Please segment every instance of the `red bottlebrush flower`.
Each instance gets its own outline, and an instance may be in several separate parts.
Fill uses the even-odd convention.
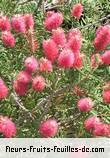
[[[66,49],[62,50],[62,51],[59,56],[58,59],[58,63],[60,67],[67,68],[71,68],[73,66],[74,60],[74,56],[73,52],[69,49]]]
[[[53,70],[51,61],[49,61],[49,60],[45,58],[41,58],[39,62],[39,67],[41,72],[46,72],[44,71],[52,72]]]
[[[57,45],[61,47],[63,47],[65,45],[66,41],[66,37],[63,29],[61,28],[56,29],[58,30],[52,30],[52,38]]]
[[[44,25],[47,30],[51,31],[53,29],[57,29],[63,22],[63,17],[62,13],[54,12],[50,12],[48,13],[47,11],[47,16],[44,22]]]
[[[108,26],[103,26],[100,31],[99,30],[96,36],[96,39],[95,37],[93,44],[94,42],[94,46],[97,51],[101,51],[105,49],[106,48],[109,43],[110,45],[110,26],[106,25]]]
[[[43,47],[44,53],[49,60],[53,62],[55,61],[55,60],[58,56],[58,49],[56,43],[51,39],[47,39],[49,40],[44,40],[43,43]]]
[[[97,68],[98,66],[103,64],[103,62],[100,54],[96,53],[98,54],[92,54],[91,59],[91,67],[93,68]]]
[[[24,64],[25,66],[27,71],[29,72],[33,72],[37,70],[38,68],[38,63],[37,59],[33,56],[29,57],[27,57],[24,63],[26,64]]]
[[[83,11],[83,5],[81,3],[77,3],[79,4],[74,5],[72,9],[71,14],[72,16],[78,19],[80,19],[81,16]]]
[[[93,133],[94,136],[108,136],[110,133],[110,129],[109,129],[107,124],[105,124],[101,123],[103,124],[98,124],[96,125],[94,130]]]
[[[110,90],[104,90],[103,93],[103,100],[105,104],[109,104],[110,102]]]
[[[83,55],[81,54],[75,54],[75,60],[73,66],[73,68],[79,69],[83,67]]]
[[[3,99],[5,99],[7,96],[9,91],[3,80],[0,78],[0,100]]]
[[[12,19],[12,26],[15,31],[21,33],[25,33],[26,29],[24,17],[23,15],[14,15]]]
[[[24,35],[28,43],[28,45],[32,53],[34,53],[38,48],[38,41],[37,41],[35,33],[33,29],[29,30],[24,34]]]
[[[45,80],[45,78],[41,76],[36,76],[33,80],[32,86],[34,90],[39,92],[43,91],[46,85]]]
[[[9,18],[5,16],[1,16],[3,17],[0,17],[0,29],[3,31],[10,31],[11,27]]]
[[[34,16],[33,18],[32,14],[25,14],[24,17],[25,22],[26,30],[31,29],[35,28],[34,27]]]
[[[15,45],[15,39],[12,33],[10,32],[4,31],[6,32],[2,32],[2,34],[1,38],[5,46],[7,46],[13,48]]]
[[[82,39],[81,31],[77,28],[74,28],[70,30],[67,35],[67,40],[71,40],[71,38],[73,38],[75,36],[79,37],[79,39]]]
[[[93,103],[91,99],[92,98],[83,98],[79,100],[77,104],[77,106],[81,111],[86,112],[91,111],[93,107]]]
[[[66,46],[69,48],[76,54],[79,52],[80,52],[80,51],[82,44],[82,39],[78,36],[74,36],[67,42]]]
[[[29,73],[26,71],[23,71],[19,72],[19,74],[17,76],[16,80],[20,83],[27,84],[31,81],[31,77],[30,73]]]
[[[97,117],[95,116],[91,116],[93,117],[89,117],[89,118],[85,120],[84,125],[86,130],[89,131],[93,130],[95,127],[96,126],[99,124],[101,124],[101,120]]]
[[[2,133],[6,138],[10,138],[16,135],[16,126],[14,122],[13,123],[11,119],[7,117],[2,117],[1,115],[0,120],[0,133]]]
[[[42,137],[48,138],[49,137],[53,137],[57,134],[58,130],[58,124],[56,120],[54,119],[50,119],[48,120],[47,120],[41,123],[39,129],[39,133],[40,133]]]
[[[105,51],[104,55],[103,53],[102,56],[101,55],[102,59],[102,60],[105,65],[110,65],[110,50],[106,50],[108,51]]]
[[[28,89],[28,85],[23,83],[19,83],[16,79],[16,81],[14,81],[13,88],[15,91],[19,96],[23,96],[27,93]]]

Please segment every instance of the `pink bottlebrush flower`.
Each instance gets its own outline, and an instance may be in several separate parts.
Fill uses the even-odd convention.
[[[44,40],[43,43],[43,47],[44,53],[49,60],[53,62],[55,61],[55,60],[58,56],[58,49],[56,43],[51,39],[47,39],[49,40]]]
[[[110,50],[106,50],[108,51],[105,51],[104,55],[103,53],[101,57],[104,64],[106,65],[110,65]]]
[[[97,51],[101,51],[105,49],[108,45],[109,43],[110,45],[110,26],[106,25],[108,26],[103,26],[99,32],[98,30],[98,32],[95,39],[94,40],[93,45],[94,43],[94,46]]]
[[[24,17],[25,16],[21,15],[17,14],[19,15],[14,15],[12,19],[12,26],[15,31],[21,33],[25,33],[26,29]]]
[[[3,31],[10,31],[11,27],[10,21],[8,17],[7,16],[3,16],[1,17],[0,18],[0,29]]]
[[[4,31],[6,32],[2,32],[1,38],[5,46],[13,48],[15,45],[15,39],[12,33],[10,32]]]
[[[6,138],[10,138],[16,135],[16,126],[14,122],[12,122],[12,120],[10,118],[1,116],[0,119],[0,133],[2,133]]]
[[[25,66],[27,71],[30,72],[35,72],[38,68],[38,63],[37,59],[33,56],[29,57],[27,57],[24,63]]]
[[[56,12],[50,12],[48,13],[47,11],[47,16],[44,22],[44,25],[47,30],[51,31],[53,29],[57,29],[63,22],[63,17],[62,13]]]
[[[70,30],[67,35],[67,39],[68,41],[72,39],[70,38],[73,38],[75,36],[79,37],[79,39],[82,39],[82,35],[80,30],[78,28],[74,28]]]
[[[0,100],[3,99],[5,99],[7,96],[9,91],[3,80],[0,78]]]
[[[74,60],[74,55],[72,51],[69,49],[66,49],[62,50],[62,51],[59,56],[58,59],[58,63],[60,67],[67,68],[71,68],[73,65],[75,58]]]
[[[75,4],[72,9],[71,14],[72,16],[78,19],[80,19],[81,16],[83,11],[83,5],[80,3],[76,4]]]
[[[71,37],[71,39],[67,42],[66,46],[69,48],[76,54],[79,52],[80,52],[80,51],[82,44],[82,39],[78,36],[75,36]]]
[[[86,112],[91,111],[93,107],[93,103],[91,99],[92,98],[83,98],[79,100],[77,104],[77,106],[81,111]]]
[[[33,80],[32,86],[34,90],[39,92],[43,91],[46,85],[45,80],[45,78],[41,76],[36,76]]]
[[[40,133],[42,137],[48,138],[49,137],[53,137],[57,134],[58,130],[58,124],[56,120],[54,119],[51,119],[47,120],[43,122],[41,122],[39,129],[39,133]]]
[[[83,55],[78,53],[79,54],[75,54],[75,60],[73,66],[73,68],[80,69],[83,67]]]
[[[103,100],[105,104],[109,104],[110,102],[110,90],[104,90],[103,93]]]
[[[103,64],[103,62],[100,54],[98,53],[96,54],[92,54],[91,59],[91,66],[92,68],[96,68],[101,65]]]
[[[25,14],[24,17],[26,28],[26,30],[31,29],[35,28],[34,27],[34,16],[33,18],[32,14]]]
[[[44,71],[52,72],[53,70],[51,61],[49,61],[49,60],[45,58],[41,58],[39,62],[39,68],[41,72],[46,72]]]
[[[52,38],[57,45],[61,47],[63,47],[65,45],[66,41],[66,37],[63,29],[61,28],[57,28],[56,30],[52,30]]]
[[[85,120],[84,125],[86,130],[89,131],[93,130],[95,127],[96,126],[101,123],[101,121],[98,117],[94,116],[90,117],[89,118]]]
[[[26,71],[23,71],[19,72],[19,73],[16,78],[16,80],[20,83],[26,84],[30,83],[31,79],[31,77],[30,73],[29,73]]]
[[[27,93],[28,89],[28,85],[23,83],[19,83],[16,79],[16,81],[14,81],[13,88],[15,91],[19,96],[23,96]]]
[[[93,135],[96,136],[108,136],[110,133],[110,129],[109,129],[107,124],[100,123],[102,124],[98,124],[96,125],[94,130],[93,131]]]

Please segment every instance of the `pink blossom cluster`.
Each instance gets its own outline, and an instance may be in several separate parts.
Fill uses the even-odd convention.
[[[106,48],[110,43],[110,26],[108,25],[106,25],[101,27],[97,30],[96,35],[96,36],[93,43],[96,50],[97,51],[101,51],[105,49],[106,49]]]
[[[78,3],[74,5],[72,9],[71,14],[72,16],[79,20],[80,19],[83,12],[83,5],[80,3]]]
[[[7,86],[6,86],[4,82],[0,77],[0,100],[5,99],[8,95],[9,91]]]
[[[16,80],[14,82],[13,87],[16,92],[19,96],[23,96],[27,93],[29,86],[29,85],[32,81],[32,87],[35,91],[40,92],[44,90],[46,86],[46,82],[44,77],[41,75],[36,75],[33,79],[33,74],[35,74],[37,72],[52,72],[53,70],[51,61],[50,61],[47,59],[42,57],[39,61],[33,56],[29,56],[31,57],[27,57],[24,62],[25,69],[24,71],[20,71],[16,78]]]
[[[39,128],[39,132],[41,136],[45,138],[52,137],[53,137],[57,134],[58,130],[58,124],[56,120],[54,119],[49,119],[45,121],[43,121],[41,122]]]
[[[9,118],[4,116],[0,116],[0,133],[2,133],[6,138],[10,138],[16,135],[16,126],[14,122]]]
[[[101,136],[110,137],[110,124],[107,124],[103,123],[103,121],[99,118],[96,116],[93,116],[89,117],[89,118],[85,120],[84,124],[85,128],[88,132],[92,132],[93,135],[97,137],[97,136]]]
[[[81,68],[83,64],[82,57],[83,59],[83,55],[80,53],[82,44],[82,37],[81,32],[79,29],[75,28],[72,29],[66,34],[62,27],[58,27],[62,24],[57,23],[57,26],[54,22],[59,21],[59,19],[59,18],[57,17],[55,12],[49,12],[51,11],[47,12],[47,16],[44,23],[46,23],[47,24],[45,28],[50,31],[51,31],[51,36],[49,39],[45,40],[43,40],[43,48],[44,54],[53,64],[56,60],[59,66],[59,67],[66,68]],[[48,22],[48,18],[51,18],[51,21]],[[51,17],[54,17],[54,15],[56,20],[58,18],[56,21]],[[61,15],[63,14],[59,13],[57,13]]]
[[[2,32],[1,36],[1,40],[2,40],[5,46],[13,48],[15,45],[16,41],[14,36],[11,32],[12,29],[16,30],[14,31],[18,33],[22,33],[24,34],[29,30],[34,28],[34,19],[32,15],[30,14],[26,14],[22,15],[20,14],[16,14],[18,15],[14,15],[11,20],[6,16],[0,16],[0,29]]]

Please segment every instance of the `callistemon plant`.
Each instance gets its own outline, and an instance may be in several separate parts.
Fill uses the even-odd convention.
[[[42,0],[22,1],[19,4],[17,0],[11,1],[5,0],[7,1],[0,1],[0,49],[0,137],[38,137],[36,138],[43,137],[48,138],[59,137],[63,138],[68,137],[110,137],[110,57],[110,27],[109,20],[110,16],[108,11],[110,7],[108,2],[94,1],[87,1],[83,0],[77,3],[76,1],[64,1],[55,3],[51,1],[42,2]]]

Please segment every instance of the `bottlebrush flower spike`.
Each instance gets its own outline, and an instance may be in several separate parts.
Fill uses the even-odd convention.
[[[66,45],[68,48],[72,49],[72,50],[76,55],[79,51],[80,53],[80,51],[82,44],[82,39],[78,36],[73,36],[72,38],[71,36],[71,40],[70,38]]]
[[[28,85],[23,83],[19,83],[16,79],[16,81],[14,81],[13,88],[15,91],[19,96],[23,96],[27,93],[28,89]]]
[[[9,91],[3,80],[0,78],[0,100],[3,99],[5,99],[7,96]]]
[[[76,4],[75,4],[72,9],[71,14],[71,15],[79,20],[82,14],[83,10],[83,5],[80,3]]]
[[[15,39],[12,33],[10,32],[4,31],[6,32],[2,32],[1,38],[5,46],[13,48],[15,45]]]
[[[3,31],[10,31],[11,30],[11,26],[9,18],[6,16],[1,16],[0,19],[0,29]]]
[[[58,48],[56,44],[52,39],[47,39],[49,40],[44,40],[43,43],[43,47],[44,53],[49,60],[53,62],[55,61],[55,60],[58,56]]]
[[[47,16],[44,22],[44,25],[47,30],[51,31],[53,29],[57,29],[63,22],[63,17],[62,13],[58,12],[47,12]]]
[[[77,53],[79,54],[75,54],[75,60],[73,66],[73,68],[80,69],[83,67],[83,56],[84,58],[83,54]]]
[[[52,38],[57,45],[61,47],[63,47],[65,45],[66,41],[66,37],[63,29],[61,28],[57,28],[56,30],[52,30]]]
[[[73,38],[75,36],[79,37],[79,39],[82,39],[82,35],[80,30],[78,28],[74,28],[70,30],[67,35],[67,39],[68,41],[72,39],[70,38]]]
[[[18,15],[14,15],[12,19],[12,26],[15,31],[21,33],[25,33],[26,29],[24,17],[23,15],[17,14]]]
[[[101,120],[96,116],[91,116],[93,117],[89,117],[89,118],[85,120],[84,125],[86,130],[89,131],[93,130],[95,127],[96,126],[99,124],[101,124]]]
[[[74,56],[73,52],[69,49],[63,49],[58,58],[58,63],[60,67],[67,68],[71,68],[73,65],[75,58],[74,60]]]
[[[110,102],[110,90],[104,90],[103,93],[103,100],[105,104],[109,104]]]
[[[108,125],[106,124],[105,124],[101,123],[103,124],[98,124],[96,125],[94,130],[93,133],[94,136],[109,136],[110,134],[110,130]]]
[[[91,111],[93,107],[93,103],[91,99],[92,98],[83,98],[79,100],[77,104],[77,106],[81,111],[86,112]]]
[[[96,36],[96,39],[95,37],[93,44],[94,42],[94,46],[97,51],[101,51],[105,49],[106,48],[109,43],[110,45],[110,26],[108,25],[104,26],[103,26],[100,31],[99,30]]]
[[[102,60],[105,65],[110,65],[110,50],[106,50],[108,51],[105,51],[104,55],[103,53],[101,57]]]
[[[98,54],[92,54],[91,59],[91,66],[92,68],[96,68],[101,65],[103,64],[103,62],[100,54],[96,53]]]
[[[50,62],[49,60],[45,58],[41,58],[39,62],[39,68],[41,72],[46,72],[44,71],[51,72],[53,71],[51,60]]]
[[[28,84],[31,80],[31,76],[29,72],[25,71],[23,71],[19,72],[19,73],[16,78],[16,79],[19,83]]]
[[[45,80],[45,78],[41,76],[37,76],[33,79],[32,86],[35,91],[39,92],[43,91],[46,85]]]
[[[34,16],[33,18],[32,14],[25,14],[24,17],[25,22],[26,30],[33,29],[34,27]]]
[[[28,43],[29,48],[33,54],[36,50],[37,52],[38,46],[38,41],[37,41],[35,33],[33,29],[29,30],[24,34],[24,36],[26,39]]]
[[[12,122],[12,120],[10,118],[1,116],[0,119],[0,133],[2,133],[6,138],[10,138],[16,135],[16,126],[14,122]]]
[[[47,120],[43,122],[41,122],[39,129],[39,133],[40,133],[42,137],[48,138],[49,137],[53,137],[57,134],[58,130],[58,124],[56,120],[54,119],[51,119]]]
[[[31,72],[35,72],[38,68],[38,63],[37,59],[33,56],[29,57],[27,57],[24,63],[25,66],[27,71],[33,73]]]

